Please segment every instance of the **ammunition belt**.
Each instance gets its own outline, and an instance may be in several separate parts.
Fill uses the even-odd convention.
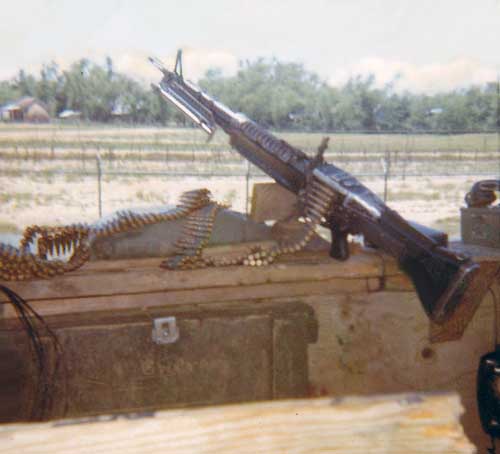
[[[210,193],[206,188],[183,193],[177,206],[171,210],[161,213],[152,213],[140,214],[129,211],[121,211],[111,220],[93,227],[86,224],[74,224],[60,227],[34,226],[27,227],[24,232],[18,248],[0,242],[0,279],[21,281],[36,278],[46,278],[67,273],[80,267],[90,259],[90,241],[96,238],[103,238],[137,229],[152,224],[165,221],[171,221],[186,217],[191,213],[212,203]],[[36,254],[30,251],[31,247],[36,247]]]
[[[284,242],[272,247],[253,246],[237,257],[202,257],[203,249],[209,241],[217,213],[225,206],[212,201],[210,193],[207,189],[194,190],[183,193],[177,206],[168,212],[139,214],[127,210],[118,212],[112,220],[93,226],[85,224],[74,224],[60,227],[32,226],[26,228],[18,249],[0,242],[0,280],[26,280],[36,278],[46,278],[67,273],[80,267],[90,259],[90,241],[138,229],[151,224],[185,218],[182,234],[175,244],[176,255],[164,261],[161,266],[167,269],[191,269],[218,266],[240,265],[247,266],[264,266],[272,263],[281,255],[300,251],[307,245],[314,235],[316,226],[328,218],[335,195],[330,188],[313,177],[299,199],[303,207],[303,219],[305,228],[298,239]],[[29,251],[36,246],[36,254]]]
[[[189,269],[235,265],[252,266],[265,266],[271,264],[281,255],[300,251],[307,245],[314,235],[316,226],[326,221],[332,209],[332,201],[336,199],[333,190],[314,176],[299,199],[303,207],[303,219],[305,227],[299,239],[289,242],[282,242],[276,246],[267,248],[257,245],[252,247],[237,257],[222,257],[218,258],[202,257],[203,248],[209,240],[216,214],[222,206],[215,204],[211,209],[201,216],[197,213],[187,220],[183,236],[176,244],[178,251],[177,255],[163,262],[161,266],[167,269]]]

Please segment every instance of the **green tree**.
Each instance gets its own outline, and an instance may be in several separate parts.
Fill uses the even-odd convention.
[[[225,77],[220,69],[210,69],[199,82],[202,88],[234,110],[242,112],[265,127],[281,129],[312,130],[358,130],[383,131],[414,130],[419,131],[492,130],[499,123],[497,86],[496,82],[433,95],[402,93],[396,93],[391,84],[377,89],[374,76],[352,78],[340,87],[333,87],[301,64],[259,58],[253,61],[242,61],[235,76]],[[63,73],[54,62],[43,65],[37,78],[21,69],[15,78],[0,82],[0,105],[24,96],[36,96],[46,104],[54,116],[66,108],[80,111],[84,119],[108,123],[119,113],[124,113],[132,122],[165,124],[170,121],[182,125],[189,124],[182,115],[158,96],[154,91],[116,70],[111,57],[107,57],[101,66],[84,58],[76,61]]]
[[[31,75],[27,74],[22,68],[18,74],[14,82],[15,87],[21,96],[36,96],[36,82],[35,78]]]
[[[20,93],[18,89],[9,81],[0,81],[0,106],[20,97]]]

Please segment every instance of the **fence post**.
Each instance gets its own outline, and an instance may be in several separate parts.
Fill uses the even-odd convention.
[[[250,163],[247,159],[247,163],[246,182],[246,188],[245,207],[245,213],[248,218],[249,210],[248,211],[249,204],[249,194],[250,174]]]
[[[405,181],[406,175],[406,167],[408,158],[409,142],[408,132],[405,132],[405,142],[403,154],[403,161],[402,166],[403,164],[402,173],[402,180]]]
[[[391,161],[391,152],[387,150],[384,159],[382,159],[382,164],[384,175],[384,193],[383,198],[385,204],[387,200],[388,190],[388,182],[390,169]]]
[[[99,218],[103,217],[102,216],[102,181],[101,183],[102,177],[102,173],[101,158],[99,154],[96,155],[97,175],[98,197],[98,210]]]

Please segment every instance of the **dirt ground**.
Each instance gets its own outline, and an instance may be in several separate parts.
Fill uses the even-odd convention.
[[[102,156],[102,214],[109,215],[118,210],[138,207],[151,209],[167,204],[174,205],[183,191],[204,187],[211,190],[215,199],[232,205],[235,210],[245,212],[254,182],[271,180],[261,177],[252,178],[248,187],[244,176],[248,166],[237,153],[230,151],[226,136],[219,132],[209,144],[200,132],[189,128],[151,128],[85,125],[0,125],[0,233],[19,233],[30,224],[59,225],[77,222],[93,223],[99,218],[97,177],[87,175],[96,172],[96,155]],[[500,169],[498,136],[483,134],[447,136],[437,135],[386,135],[332,134],[329,161],[356,175],[383,174],[381,161],[390,150],[390,179],[388,184],[387,203],[407,218],[446,231],[452,236],[459,235],[459,216],[464,196],[475,181],[497,174]],[[282,133],[281,137],[311,154],[323,135],[314,133]],[[382,198],[384,191],[383,177],[358,177],[364,183]],[[157,172],[228,175],[209,177],[165,176],[153,175]],[[425,176],[415,177],[410,175],[450,175],[460,172],[479,176]],[[125,176],[116,175],[117,171],[133,174]]]
[[[32,176],[18,176],[14,177],[0,176],[0,233],[18,233],[30,224],[59,225],[76,222],[92,223],[99,218],[98,207],[98,189],[96,177],[57,176],[40,178]],[[162,177],[117,177],[105,176],[102,183],[102,209],[104,217],[118,210],[140,207],[153,209],[167,204],[174,205],[183,191],[204,187],[209,188],[215,199],[222,202],[230,203],[235,210],[245,212],[246,198],[246,180],[241,177],[182,178]],[[459,216],[465,193],[469,190],[476,178],[470,177],[407,177],[404,181],[400,178],[389,180],[387,204],[409,219],[446,231],[452,236],[459,235]],[[384,183],[382,178],[361,179],[368,187],[382,197],[384,190]],[[271,180],[260,178],[250,180],[249,190],[250,198],[253,183]]]

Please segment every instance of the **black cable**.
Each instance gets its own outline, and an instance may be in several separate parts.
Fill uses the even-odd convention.
[[[497,350],[498,340],[498,336],[497,332],[498,328],[498,312],[497,301],[497,297],[495,293],[491,287],[488,289],[492,296],[494,307],[494,329],[493,334],[494,332],[494,343],[493,350]]]
[[[496,441],[495,437],[491,436],[491,447],[487,449],[488,454],[496,454]]]
[[[30,304],[9,288],[0,284],[0,290],[5,294],[9,301],[13,306],[20,321],[29,339],[36,362],[38,375],[37,386],[31,417],[33,419],[43,419],[51,401],[52,397],[52,389],[54,384],[54,380],[59,368],[61,354],[62,348],[56,335],[41,316],[34,310]],[[51,374],[49,374],[49,367],[47,363],[47,353],[42,341],[41,335],[36,325],[37,322],[43,328],[53,343],[55,355],[55,363]]]

